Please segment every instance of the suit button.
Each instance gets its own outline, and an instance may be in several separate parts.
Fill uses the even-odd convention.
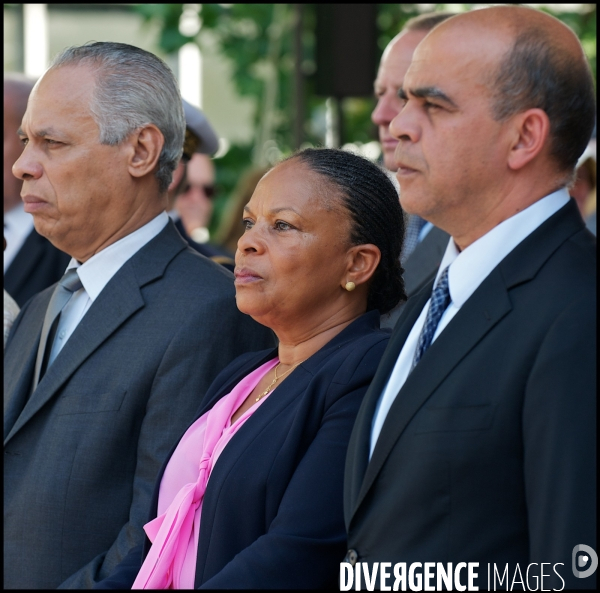
[[[349,550],[348,550],[346,555],[344,559],[344,562],[350,563],[353,567],[355,565],[358,559],[358,554],[355,549],[351,549]]]

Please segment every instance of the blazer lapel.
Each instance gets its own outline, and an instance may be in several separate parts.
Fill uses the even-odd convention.
[[[484,282],[460,310],[430,347],[414,370],[408,377],[391,407],[385,421],[366,471],[354,510],[359,506],[382,467],[396,442],[414,415],[440,384],[456,366],[494,326],[502,318],[510,311],[511,306],[501,274],[497,269]]]
[[[132,276],[125,275],[121,278],[113,278],[94,302],[38,385],[26,404],[7,437],[7,442],[25,424],[32,418],[35,413],[49,401],[89,356],[97,349],[136,311],[145,305],[138,284]]]
[[[50,366],[18,417],[5,440],[7,442],[48,402],[83,363],[97,349],[132,315],[144,305],[141,287],[162,275],[169,261],[180,251],[187,247],[170,222],[163,231],[129,260],[123,266],[108,283],[91,306],[51,366]]]
[[[8,435],[13,427],[25,405],[31,389],[32,381],[38,346],[40,336],[38,335],[33,345],[20,361],[20,366],[15,373],[15,383],[10,388],[6,389],[4,397],[4,432],[5,444]],[[39,325],[39,331],[41,334],[41,325]],[[6,394],[12,394],[11,398]]]
[[[409,299],[395,328],[372,381],[360,407],[349,444],[348,457],[352,459],[354,463],[346,465],[347,476],[346,480],[350,485],[350,500],[357,501],[369,459],[370,441],[373,415],[381,394],[395,365],[400,352],[413,326],[430,296],[433,279],[431,283]],[[354,502],[350,506],[355,506]]]

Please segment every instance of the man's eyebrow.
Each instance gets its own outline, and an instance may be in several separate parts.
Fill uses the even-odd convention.
[[[54,136],[58,135],[58,133],[54,128],[50,127],[49,128],[43,129],[42,129],[33,133],[34,136],[39,137]],[[20,126],[18,130],[17,131],[18,136],[22,136],[26,135],[22,128]]]
[[[418,98],[426,99],[431,98],[439,100],[446,103],[452,107],[457,108],[457,106],[453,100],[437,87],[421,87],[414,89],[409,89],[410,94]],[[405,96],[402,97],[399,90],[399,95],[401,98],[407,98],[404,89],[400,89]]]

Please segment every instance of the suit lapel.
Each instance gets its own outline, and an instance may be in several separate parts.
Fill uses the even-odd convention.
[[[37,411],[49,401],[89,356],[103,344],[129,317],[145,305],[138,284],[130,274],[119,278],[113,278],[97,298],[75,330],[53,363],[44,375],[38,386],[31,396],[8,436],[8,441],[25,424],[30,420]]]
[[[356,422],[349,442],[348,457],[353,459],[353,464],[347,464],[346,469],[348,473],[346,479],[351,488],[350,499],[355,502],[358,497],[368,463],[372,420],[380,396],[396,363],[397,359],[406,339],[429,297],[431,292],[431,283],[409,299],[396,326],[369,388],[366,393],[358,413]]]
[[[431,346],[405,382],[389,411],[376,444],[372,457],[366,470],[355,508],[361,503],[385,462],[395,444],[415,414],[452,370],[512,308],[500,272],[491,275],[465,304]]]
[[[30,394],[34,369],[44,316],[55,286],[53,285],[32,299],[20,313],[17,330],[5,356],[4,393],[4,437],[6,438],[24,407]]]
[[[172,258],[186,247],[170,222],[166,228],[128,261],[123,266],[108,283],[91,306],[25,405],[6,438],[5,443],[13,437],[57,392],[90,355],[100,347],[127,319],[144,306],[144,300],[140,290],[142,286],[163,275],[165,269]]]

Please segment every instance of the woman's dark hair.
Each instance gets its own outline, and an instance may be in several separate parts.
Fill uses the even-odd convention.
[[[398,193],[392,182],[380,167],[366,159],[353,153],[337,149],[309,148],[294,154],[290,159],[297,159],[307,165],[309,169],[323,177],[341,197],[343,206],[350,212],[352,223],[350,240],[353,245],[368,244],[375,244],[381,252],[381,260],[370,282],[367,306],[367,311],[378,309],[381,314],[387,313],[406,297],[400,262],[400,254],[405,232],[404,216],[399,201]]]

